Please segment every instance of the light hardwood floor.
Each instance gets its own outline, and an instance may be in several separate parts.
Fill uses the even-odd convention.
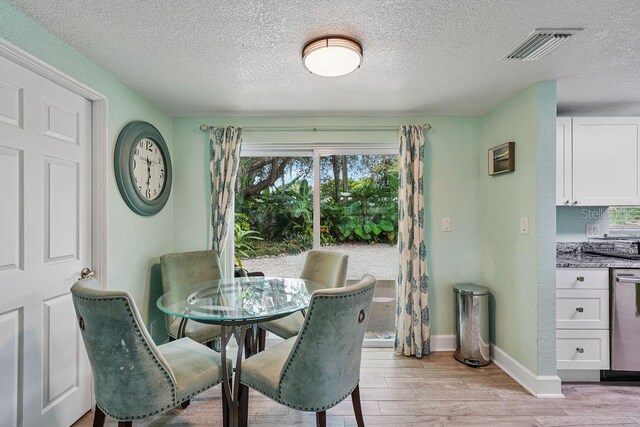
[[[545,426],[626,425],[640,425],[640,384],[603,383],[599,384],[570,384],[562,386],[566,399],[538,399],[532,396],[502,371],[493,364],[483,368],[469,368],[455,361],[449,352],[434,353],[422,360],[395,355],[391,349],[376,349],[364,348],[363,352],[360,389],[366,426],[481,425],[541,425]],[[220,426],[222,421],[220,390],[219,385],[195,398],[186,410],[175,409],[134,424],[142,426]],[[315,414],[290,410],[251,390],[249,406],[249,426],[270,426],[315,425]],[[356,426],[350,401],[348,399],[327,412],[327,426]],[[91,425],[93,415],[90,411],[74,425],[83,427]],[[116,425],[111,419],[106,425]]]

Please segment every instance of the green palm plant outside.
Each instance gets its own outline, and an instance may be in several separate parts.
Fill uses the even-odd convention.
[[[255,250],[252,243],[263,239],[257,231],[251,230],[247,215],[236,213],[235,217],[234,230],[235,263],[242,268],[242,258],[247,258],[256,254]]]

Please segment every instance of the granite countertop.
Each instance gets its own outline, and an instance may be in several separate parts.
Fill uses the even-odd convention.
[[[635,260],[595,255],[580,253],[571,253],[557,254],[556,261],[556,267],[559,268],[640,268],[640,260]]]
[[[640,260],[633,260],[629,259],[588,254],[584,253],[583,250],[593,249],[602,250],[613,250],[634,252],[638,250],[633,245],[625,244],[599,243],[567,242],[558,242],[556,245],[556,268],[640,268]]]

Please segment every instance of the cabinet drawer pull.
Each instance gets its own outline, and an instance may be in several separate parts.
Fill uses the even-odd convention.
[[[565,202],[565,205],[569,205],[570,203],[569,199],[568,201],[567,199]]]
[[[578,307],[577,306],[576,311],[580,313],[584,312],[584,308],[582,307]]]
[[[580,276],[576,278],[578,282],[584,282],[584,280],[585,280],[583,276]]]
[[[579,353],[584,353],[584,348],[578,347],[577,349],[576,347],[576,352]]]

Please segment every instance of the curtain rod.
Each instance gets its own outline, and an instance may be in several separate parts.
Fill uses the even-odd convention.
[[[311,132],[322,131],[393,131],[398,130],[400,126],[250,126],[241,128],[245,131],[309,131]],[[206,132],[220,126],[211,126],[203,124],[199,127],[201,131]],[[430,130],[432,126],[426,123],[421,126],[425,130]]]

